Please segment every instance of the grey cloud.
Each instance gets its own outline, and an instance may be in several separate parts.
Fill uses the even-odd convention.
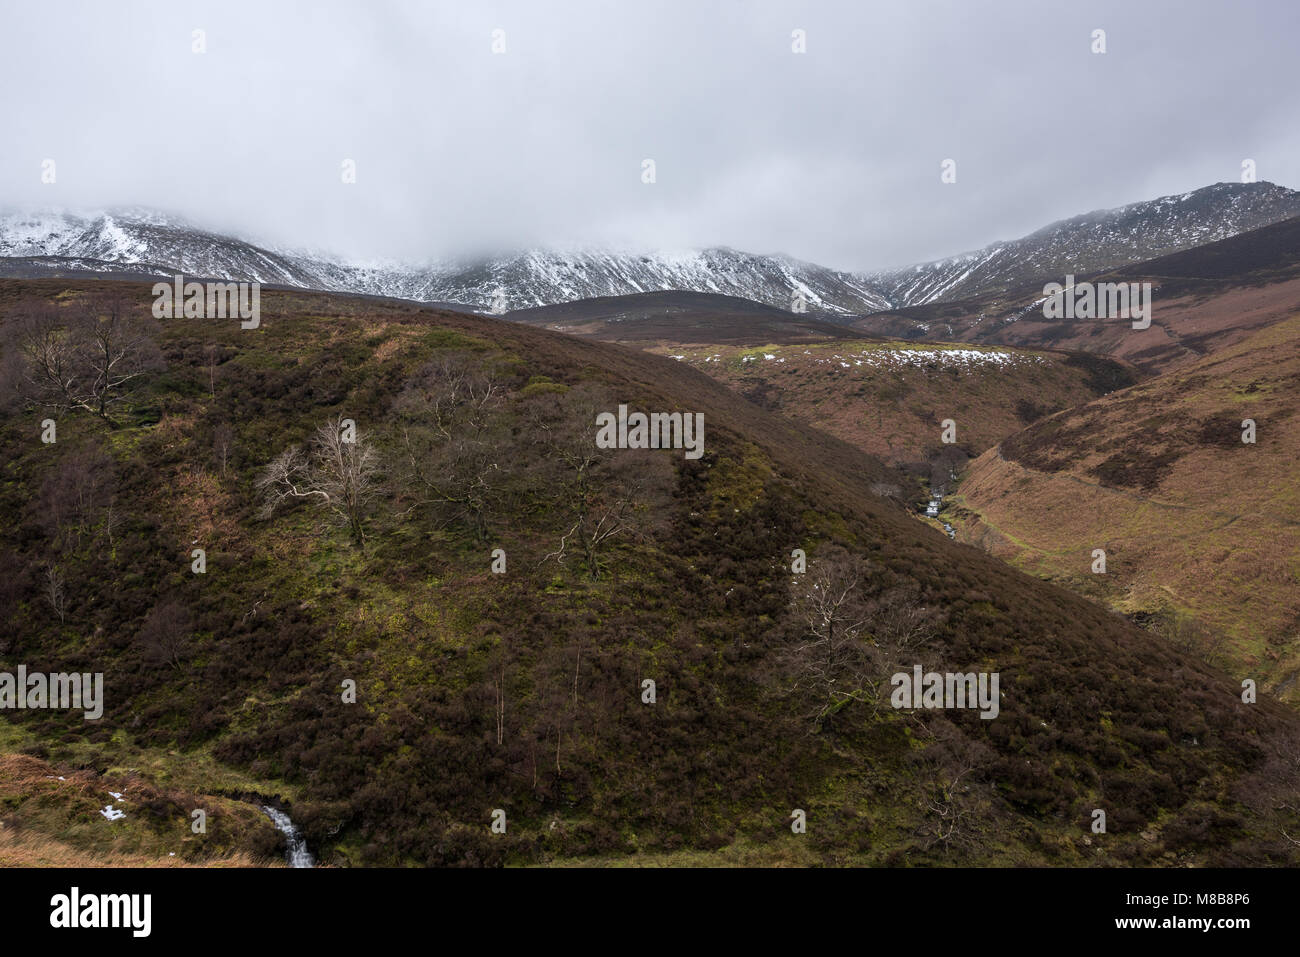
[[[276,244],[332,250],[349,257],[415,260],[531,244],[609,244],[647,248],[728,245],[757,252],[780,252],[842,268],[869,269],[935,258],[1023,234],[1055,218],[1238,178],[1242,158],[1257,160],[1260,179],[1300,186],[1300,122],[1294,63],[1300,8],[1289,2],[901,2],[535,2],[515,3],[96,3],[10,6],[0,44],[0,203],[66,207],[157,206],[207,225]],[[959,163],[956,185],[940,184],[939,163],[950,156]],[[357,185],[339,182],[343,158],[358,162]],[[58,184],[40,184],[40,162],[57,161]],[[1108,32],[1105,56],[1088,51],[1094,28]],[[794,28],[807,31],[807,54],[789,50]],[[639,181],[644,158],[657,161],[657,183]],[[193,29],[206,30],[207,54],[191,53]],[[491,31],[505,30],[506,54],[491,53]]]

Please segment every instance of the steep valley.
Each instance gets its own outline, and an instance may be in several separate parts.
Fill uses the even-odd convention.
[[[949,512],[960,539],[978,544],[1024,568],[1093,595],[1126,613],[1150,619],[1210,658],[1221,660],[1296,704],[1300,666],[1300,485],[1295,480],[1295,438],[1300,412],[1300,316],[1293,316],[1195,363],[1039,422],[973,461]],[[1094,548],[1106,550],[1105,574],[1092,572]],[[1254,423],[1253,443],[1248,439],[1247,419]]]
[[[314,857],[325,866],[621,863],[1215,865],[1300,863],[1296,813],[1286,800],[1300,789],[1300,715],[1267,696],[1243,703],[1237,672],[1155,636],[1100,605],[915,521],[891,467],[847,441],[764,409],[681,360],[502,320],[335,294],[265,290],[260,328],[207,319],[149,320],[149,285],[56,279],[0,281],[0,454],[0,667],[103,672],[106,702],[99,722],[56,710],[9,712],[0,763],[4,830],[51,836],[81,855],[176,853],[183,861],[282,860],[269,821],[252,807],[233,808],[207,839],[183,840],[188,810],[206,794],[282,796]],[[88,318],[147,331],[150,360],[136,385],[104,414],[43,407],[23,391],[34,342],[58,341]],[[704,415],[706,454],[594,447],[594,415],[620,406]],[[963,710],[890,707],[889,676],[915,667],[1001,675],[998,719]],[[806,629],[818,596],[847,579],[859,584],[863,641],[827,659]],[[128,806],[129,826],[155,829],[119,844],[87,800],[100,780],[173,795],[147,816]],[[365,478],[354,506],[316,507],[293,482],[327,492],[328,451],[350,422],[363,449],[338,453]],[[1088,369],[1060,356],[1017,352],[1048,402],[1089,399]],[[1261,371],[1252,393],[1262,428],[1258,453],[1280,451],[1281,381]],[[978,415],[998,424],[970,441],[995,443],[1014,415],[993,375]],[[846,357],[846,342],[783,347],[782,356]],[[903,383],[984,375],[939,361]],[[902,345],[855,342],[856,359],[895,362]],[[1090,831],[1096,808],[1110,816],[1105,836]],[[79,781],[77,790],[41,783],[50,775]],[[807,834],[791,833],[796,811],[807,815]],[[1111,409],[1123,391],[1081,408]]]

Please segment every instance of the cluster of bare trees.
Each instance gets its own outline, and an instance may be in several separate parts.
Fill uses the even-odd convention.
[[[1226,643],[1226,633],[1207,625],[1191,615],[1181,611],[1175,611],[1157,619],[1153,630],[1173,646],[1184,652],[1195,656],[1208,663],[1215,664],[1222,658]]]
[[[598,413],[615,404],[597,390],[578,388],[565,393],[542,396],[527,408],[526,424],[530,435],[547,463],[548,482],[565,526],[555,549],[543,557],[542,564],[553,561],[562,566],[574,552],[581,557],[590,578],[598,579],[605,565],[605,552],[613,542],[644,534],[662,502],[670,495],[673,472],[671,464],[661,455],[637,450],[602,450],[596,445],[594,424]]]
[[[925,771],[920,799],[925,815],[917,831],[927,849],[939,848],[946,852],[953,850],[969,851],[980,844],[984,830],[992,830],[997,802],[995,794],[987,779],[987,773],[995,755],[988,746],[963,734],[949,722],[926,722],[921,729],[930,745],[915,758]]]
[[[108,293],[85,302],[61,308],[40,302],[20,307],[11,323],[9,342],[19,360],[14,382],[23,400],[61,411],[80,410],[92,413],[111,425],[117,425],[112,413],[128,400],[147,375],[162,366],[161,355],[153,337],[157,328],[151,318],[135,314],[133,304],[120,293]]]
[[[834,715],[854,701],[875,706],[882,700],[881,687],[899,667],[912,668],[917,653],[935,636],[941,618],[937,609],[924,605],[902,590],[892,590],[875,597],[869,588],[870,570],[866,562],[837,545],[824,546],[805,574],[795,576],[792,586],[792,611],[800,637],[783,655],[791,690],[803,704],[804,713],[815,731],[833,724]]]
[[[964,450],[954,445],[946,445],[929,461],[929,486],[931,491],[943,495],[965,467],[969,458]]]
[[[645,533],[658,504],[669,499],[675,472],[665,455],[635,450],[604,450],[596,447],[596,414],[613,406],[612,399],[589,387],[511,391],[509,377],[473,353],[448,353],[425,365],[407,383],[394,405],[390,427],[385,430],[382,456],[372,436],[338,417],[320,426],[307,447],[287,448],[264,470],[257,482],[264,518],[294,500],[311,501],[334,512],[349,529],[356,544],[365,544],[367,515],[382,489],[399,520],[420,513],[442,526],[456,521],[482,541],[491,539],[493,518],[523,494],[533,509],[554,516],[560,526],[555,547],[539,562],[563,565],[573,557],[592,579],[601,576],[611,544]],[[224,454],[221,436],[216,438],[219,456]]]
[[[366,542],[366,519],[381,490],[381,472],[390,469],[391,492],[403,515],[427,510],[440,521],[464,520],[482,541],[488,537],[488,518],[503,494],[509,433],[503,408],[505,385],[495,374],[464,354],[448,354],[424,366],[407,384],[394,406],[397,438],[382,457],[374,441],[353,421],[337,416],[319,427],[305,449],[296,445],[285,450],[263,471],[257,482],[265,518],[293,500],[310,501],[334,513],[348,529],[356,546]],[[223,467],[229,444],[226,434],[214,438]]]
[[[856,702],[873,709],[887,706],[890,677],[896,672],[910,672],[923,653],[938,667],[933,641],[942,623],[942,613],[904,589],[872,590],[870,565],[837,545],[823,547],[805,574],[794,577],[792,611],[799,628],[799,639],[785,651],[784,665],[801,712],[813,731],[833,727],[837,713]],[[966,736],[946,721],[918,723],[917,731],[930,745],[913,758],[924,768],[916,798],[923,815],[916,834],[927,848],[968,849],[977,846],[996,801],[983,775],[993,755],[985,745]]]
[[[409,382],[394,407],[400,421],[400,479],[414,499],[405,511],[430,510],[443,521],[462,520],[468,523],[481,541],[488,539],[490,514],[499,506],[506,489],[510,436],[505,406],[506,385],[498,374],[466,354],[452,352],[423,367]]]
[[[114,460],[106,451],[94,445],[88,445],[71,451],[62,456],[41,484],[37,498],[37,509],[40,523],[58,549],[75,551],[103,536],[111,548],[123,518],[116,504],[116,486]]]

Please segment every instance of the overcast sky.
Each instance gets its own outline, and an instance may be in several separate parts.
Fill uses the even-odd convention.
[[[842,268],[869,269],[932,259],[1015,237],[1061,217],[1240,178],[1242,159],[1255,159],[1260,179],[1300,188],[1300,4],[1290,0],[1128,0],[1096,2],[648,0],[484,2],[477,0],[327,3],[158,2],[21,3],[0,0],[0,204],[89,209],[138,204],[173,211],[204,225],[258,240],[354,257],[415,259],[541,244],[613,245],[645,249],[727,245],[757,253],[780,252]],[[940,182],[941,161],[955,159],[957,183]],[[1106,54],[1091,53],[1093,29],[1106,30]],[[41,184],[44,159],[56,160],[57,182]],[[791,52],[795,29],[806,31],[806,54]],[[641,182],[644,159],[655,161],[656,183]],[[356,163],[356,183],[342,183],[343,160]],[[206,53],[191,52],[196,29],[205,31]],[[493,30],[504,31],[505,53],[493,53]]]

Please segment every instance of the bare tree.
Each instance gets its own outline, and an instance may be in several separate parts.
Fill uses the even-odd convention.
[[[502,498],[508,470],[502,463],[506,452],[502,444],[479,437],[456,436],[441,442],[413,426],[402,431],[403,486],[412,490],[417,498],[405,510],[407,514],[424,507],[441,509],[444,514],[462,520],[471,527],[480,540],[488,539],[490,516]]]
[[[175,669],[181,668],[192,639],[190,612],[184,605],[173,599],[168,599],[153,608],[146,617],[138,638],[148,657],[156,663],[166,664]]]
[[[101,299],[90,307],[69,307],[66,311],[43,305],[31,308],[18,321],[18,349],[23,359],[22,388],[26,399],[63,410],[80,409],[98,416],[110,425],[116,425],[111,410],[129,399],[133,390],[148,373],[161,366],[161,356],[151,336],[154,328],[149,320],[131,317],[127,301],[118,296]]]
[[[1221,630],[1212,628],[1190,614],[1182,611],[1175,611],[1159,618],[1154,629],[1172,645],[1185,653],[1193,655],[1208,663],[1213,663],[1220,658],[1227,638]]]
[[[596,445],[596,414],[612,404],[593,394],[575,389],[562,396],[548,395],[533,404],[527,412],[528,428],[551,468],[551,492],[556,496],[560,510],[567,514],[566,530],[562,533],[557,548],[541,559],[564,564],[571,549],[580,553],[590,577],[597,580],[605,564],[604,552],[613,541],[631,537],[672,481],[673,469],[663,454],[639,450],[605,450]]]
[[[968,764],[945,780],[937,780],[927,800],[927,807],[935,816],[935,832],[933,836],[932,844],[941,844],[946,850],[964,826],[966,819],[973,813],[973,809],[960,799],[964,789],[963,780],[974,768]]]
[[[403,459],[400,481],[402,490],[415,496],[406,513],[427,507],[471,525],[480,540],[488,539],[489,517],[502,499],[509,474],[509,444],[503,407],[506,388],[501,378],[471,355],[451,353],[428,364],[408,382],[394,409],[403,420],[401,440]]]
[[[215,427],[213,435],[213,449],[222,478],[227,476],[229,454],[234,442],[234,431],[228,423],[222,422]]]
[[[80,548],[84,541],[96,539],[103,525],[111,537],[115,528],[108,520],[114,497],[114,463],[112,457],[99,448],[87,447],[73,451],[62,458],[55,469],[42,483],[37,501],[41,523],[59,548]],[[121,516],[116,516],[119,526]]]
[[[16,411],[27,399],[26,364],[17,339],[11,337],[19,323],[8,325],[0,322],[0,330],[4,335],[3,348],[0,352],[0,414]]]
[[[872,644],[882,665],[891,670],[896,666],[915,663],[916,653],[930,643],[937,633],[943,618],[937,608],[923,604],[916,596],[899,587],[884,593],[873,603],[872,626]]]
[[[815,730],[831,722],[837,713],[852,702],[869,703],[873,708],[881,702],[881,683],[936,634],[940,618],[936,609],[922,604],[912,595],[896,588],[874,598],[867,595],[869,571],[865,562],[838,545],[825,546],[805,574],[795,577],[792,586],[792,611],[799,630],[799,639],[782,655],[791,679],[790,690],[807,701],[807,713]]]
[[[504,744],[506,701],[506,675],[507,655],[502,648],[494,655],[490,666],[494,698],[494,716],[496,728],[496,743],[498,747]]]
[[[115,556],[117,531],[125,525],[125,517],[119,509],[115,500],[110,500],[103,512],[103,528],[108,541],[110,553]]]
[[[978,847],[994,813],[995,795],[987,779],[988,769],[995,756],[988,746],[963,734],[947,720],[928,722],[924,729],[929,742],[924,749],[912,753],[911,758],[918,766],[922,783],[921,799],[927,812],[917,831],[925,839],[927,849],[940,848],[946,853],[951,850],[968,851]]]
[[[577,740],[579,724],[576,702],[573,694],[574,680],[571,676],[574,666],[570,659],[570,649],[559,643],[545,650],[538,661],[534,675],[534,692],[532,702],[535,708],[534,730],[536,734],[536,741],[546,748],[549,764],[550,752],[553,748],[554,777],[551,782],[555,793],[559,794],[563,772],[563,748],[567,736],[571,747]]]
[[[456,435],[476,435],[487,429],[506,392],[505,384],[497,374],[472,355],[465,353],[447,353],[426,364],[408,382],[396,405],[400,412],[417,414],[429,421],[436,432],[449,441]]]
[[[965,451],[956,445],[946,445],[929,461],[930,479],[930,487],[931,491],[943,494],[964,468],[969,458]]]
[[[317,428],[306,451],[299,447],[288,448],[266,468],[256,484],[263,498],[262,515],[268,517],[287,501],[310,500],[334,513],[348,528],[354,543],[359,547],[365,546],[365,516],[375,496],[378,466],[376,455],[359,430],[350,430],[341,416]]]
[[[16,321],[17,350],[24,360],[19,387],[28,400],[62,408],[83,407],[93,411],[90,407],[83,405],[82,379],[85,371],[84,341],[67,327],[57,308],[44,304],[26,307]]]
[[[154,320],[132,315],[132,303],[120,293],[109,293],[92,302],[91,310],[85,319],[91,400],[98,415],[112,424],[108,409],[127,400],[138,380],[162,365],[161,355],[152,337],[156,330]]]
[[[786,660],[793,668],[793,691],[806,693],[814,725],[818,728],[851,701],[874,697],[872,668],[873,660],[866,633],[871,611],[860,589],[868,574],[865,563],[838,546],[827,546],[812,564],[808,572],[796,578],[793,585],[794,613],[800,628],[800,640],[786,653]]]
[[[46,565],[43,592],[45,598],[62,623],[65,619],[67,607],[64,577],[55,564],[51,563]]]
[[[205,347],[204,362],[204,366],[209,379],[210,397],[215,399],[215,376],[218,363],[218,346],[215,344],[209,344]]]

